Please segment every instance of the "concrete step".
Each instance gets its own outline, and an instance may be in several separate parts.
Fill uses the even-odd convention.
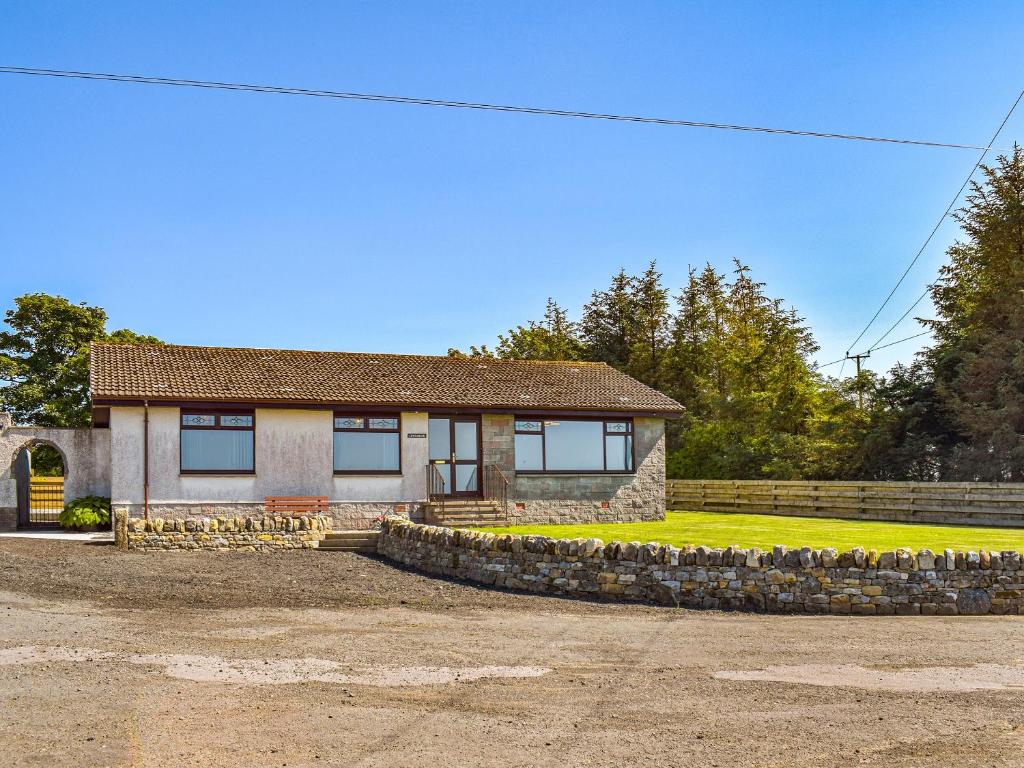
[[[445,503],[443,506],[444,511],[448,512],[477,511],[500,512],[500,505],[483,503],[463,504],[457,504]],[[435,511],[440,511],[443,507],[439,504],[429,504],[428,509]]]
[[[495,515],[437,515],[436,519],[441,520],[445,520],[451,522],[463,522],[473,520],[485,520],[489,522],[497,522],[505,519],[505,515],[493,514]]]
[[[377,543],[379,536],[379,532],[375,531],[355,530],[357,531],[336,531],[326,534],[324,539],[319,542],[318,549],[333,551],[344,551],[372,553],[377,551]]]
[[[432,519],[431,524],[452,527],[495,527],[504,525],[507,522],[505,516],[500,514],[487,514],[485,515],[451,515],[437,516]]]
[[[483,511],[497,513],[502,511],[501,507],[496,505],[478,503],[471,505],[455,505],[445,504],[442,509],[442,505],[431,505],[427,508],[433,511],[455,512],[472,512]]]
[[[505,512],[500,512],[496,509],[446,509],[442,511],[438,509],[433,509],[429,512],[435,517],[505,517]]]

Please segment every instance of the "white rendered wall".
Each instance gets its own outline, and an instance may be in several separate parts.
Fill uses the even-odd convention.
[[[409,433],[427,433],[426,413],[403,413],[401,424],[402,475],[334,476],[333,471],[333,414],[327,410],[259,409],[255,411],[255,475],[192,475],[180,473],[180,433],[178,408],[150,407],[149,444],[150,504],[203,503],[262,503],[267,495],[307,495],[326,496],[333,502],[406,502],[424,499],[427,439],[408,437]],[[143,408],[111,407],[112,496],[114,504],[143,504]]]

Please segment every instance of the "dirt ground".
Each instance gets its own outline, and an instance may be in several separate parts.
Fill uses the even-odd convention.
[[[681,765],[708,766],[1021,766],[1024,756],[1024,618],[781,617],[588,603],[486,590],[402,571],[380,560],[342,553],[235,554],[189,553],[119,554],[106,545],[0,538],[0,766],[586,766]]]

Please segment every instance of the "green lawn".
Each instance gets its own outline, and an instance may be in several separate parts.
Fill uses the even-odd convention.
[[[843,552],[857,546],[885,551],[907,546],[915,550],[926,548],[939,552],[944,549],[965,550],[1024,551],[1024,530],[1014,529],[877,522],[864,522],[825,518],[803,518],[769,515],[698,512],[668,512],[665,521],[642,523],[621,523],[562,525],[537,525],[482,529],[496,533],[535,534],[561,538],[599,538],[606,542],[623,541],[657,542],[681,547],[688,544],[723,548],[731,545],[769,549],[777,543],[792,548],[806,546],[814,548],[834,547]]]

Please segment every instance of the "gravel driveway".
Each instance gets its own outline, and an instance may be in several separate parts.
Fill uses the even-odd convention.
[[[761,616],[581,602],[499,592],[420,576],[370,558],[342,553],[233,554],[201,553],[120,554],[105,545],[3,539],[0,547],[0,764],[34,766],[588,766],[592,765],[799,766],[1020,766],[1024,760],[1024,619],[1013,617],[947,618],[876,618]]]

